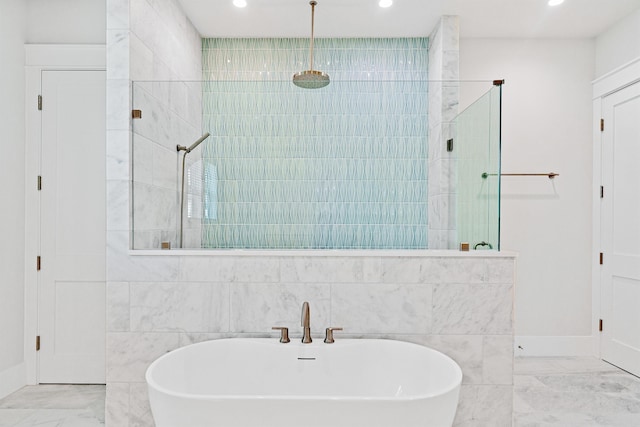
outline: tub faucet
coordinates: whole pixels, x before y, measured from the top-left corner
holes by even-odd
[[[311,343],[312,341],[310,330],[310,314],[309,303],[305,301],[302,306],[301,323],[302,328],[303,326],[303,332],[302,343]]]

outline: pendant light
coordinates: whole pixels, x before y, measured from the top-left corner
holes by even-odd
[[[293,78],[293,82],[296,86],[307,89],[315,89],[327,86],[330,82],[329,75],[321,71],[313,70],[313,58],[314,36],[314,14],[317,3],[315,0],[310,1],[312,11],[311,16],[311,29],[310,52],[310,69],[294,74]]]

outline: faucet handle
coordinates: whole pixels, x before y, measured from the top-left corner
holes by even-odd
[[[288,328],[286,327],[278,327],[274,326],[273,328],[272,326],[272,330],[280,330],[281,334],[280,335],[280,343],[289,343],[290,341],[288,334]]]
[[[328,327],[330,328],[326,328],[324,343],[329,343],[327,344],[334,343],[335,341],[333,335],[333,331],[341,331],[344,329],[341,327]]]

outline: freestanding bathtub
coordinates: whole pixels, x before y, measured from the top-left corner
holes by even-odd
[[[166,354],[152,363],[146,372],[151,408],[157,427],[446,427],[451,427],[456,411],[462,377],[460,366],[444,354],[423,346],[399,341],[376,339],[338,339],[332,344],[326,344],[319,339],[310,344],[301,344],[298,339],[284,345],[276,339],[235,338],[209,341],[184,347]]]

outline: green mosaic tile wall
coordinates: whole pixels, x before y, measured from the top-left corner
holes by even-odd
[[[308,39],[203,39],[203,128],[212,135],[204,144],[203,157],[205,186],[204,205],[203,248],[299,249],[314,248],[350,249],[418,249],[427,247],[427,139],[428,127],[427,39],[316,39],[315,67],[330,74],[332,81],[325,89],[303,90],[291,84],[291,75],[308,67]]]

